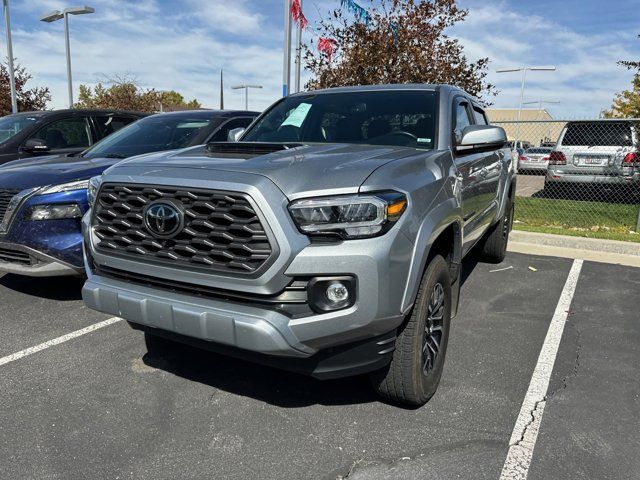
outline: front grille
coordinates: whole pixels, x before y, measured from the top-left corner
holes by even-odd
[[[94,211],[93,225],[97,243],[96,248],[100,253],[132,257],[137,259],[169,264],[176,267],[243,274],[256,274],[275,254],[263,226],[248,197],[242,193],[233,192],[128,184],[104,184],[100,190]],[[169,201],[180,208],[184,215],[184,226],[176,236],[169,239],[157,238],[145,227],[144,216],[145,207],[157,200]]]
[[[4,248],[0,248],[0,261],[11,263],[18,263],[24,265],[30,266],[38,262],[27,253],[21,251],[10,249]]]
[[[0,189],[0,222],[2,221],[12,198],[20,192],[20,190],[12,189]]]

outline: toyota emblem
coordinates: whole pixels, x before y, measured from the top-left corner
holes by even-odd
[[[161,238],[171,238],[180,232],[183,226],[184,216],[180,209],[168,202],[157,202],[148,206],[144,214],[144,222],[148,231],[155,236]]]

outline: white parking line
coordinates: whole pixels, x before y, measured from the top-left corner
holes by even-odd
[[[4,357],[0,358],[0,366],[7,364],[25,357],[54,346],[105,327],[121,321],[123,319],[116,317],[111,318],[76,331],[67,334],[29,348],[25,349]]]
[[[528,473],[544,410],[549,382],[554,365],[559,345],[582,266],[584,260],[576,259],[573,263],[552,319],[525,397],[510,440],[510,447],[500,476],[500,480],[526,480]]]

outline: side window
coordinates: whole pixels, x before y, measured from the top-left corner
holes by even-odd
[[[459,101],[456,103],[455,116],[455,132],[461,133],[464,128],[472,124],[471,119],[469,115],[468,103],[464,101]]]
[[[94,116],[100,139],[105,137],[127,125],[137,120],[137,118],[128,116],[116,115]]]
[[[250,117],[238,117],[230,120],[222,125],[214,134],[209,141],[227,141],[229,131],[238,128],[246,128],[253,122],[254,118]]]
[[[42,140],[50,150],[85,148],[91,145],[91,139],[89,125],[86,117],[74,117],[55,121],[47,125],[30,137],[34,139]]]
[[[478,107],[473,107],[473,112],[475,120],[476,125],[488,125],[488,122],[485,114],[483,110]]]

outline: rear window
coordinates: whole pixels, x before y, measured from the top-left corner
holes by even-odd
[[[579,123],[569,124],[562,140],[561,144],[565,146],[632,146],[632,135],[631,124],[624,122],[595,122],[591,123]]]
[[[526,153],[535,154],[542,154],[549,153],[553,150],[549,148],[531,148],[527,150]]]

